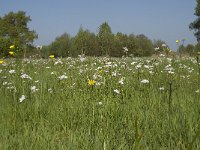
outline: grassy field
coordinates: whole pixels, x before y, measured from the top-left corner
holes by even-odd
[[[180,149],[185,149],[196,150],[200,149],[200,65],[195,58],[188,58],[177,59],[162,57],[156,58],[78,58],[52,59],[44,60],[40,59],[12,60],[4,60],[0,67],[0,150],[11,150],[15,149],[24,150],[63,149],[76,150],[80,149],[87,150],[122,150],[137,149],[152,150],[161,149],[165,150]]]

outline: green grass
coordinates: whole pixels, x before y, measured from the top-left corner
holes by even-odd
[[[21,60],[4,60],[4,65],[0,65],[0,125],[0,149],[30,149],[64,149],[75,150],[79,149],[90,150],[104,150],[153,149],[200,149],[200,117],[200,85],[199,66],[194,58],[173,59],[171,60],[164,58],[125,58],[121,59],[113,58],[87,58],[82,62],[78,59],[68,58],[58,61],[58,59],[40,60],[33,59]],[[95,86],[88,86],[88,79],[94,79],[96,82]],[[33,79],[25,79],[20,76],[25,73]],[[171,75],[165,67],[170,64],[169,68],[173,68]],[[37,92],[31,92],[31,86],[36,86]],[[24,94],[26,99],[21,103],[19,99]],[[146,79],[150,82],[146,84],[141,83],[142,79]],[[60,80],[58,77],[66,75],[67,79]],[[13,74],[9,73],[10,70],[16,70]],[[113,91],[117,89],[120,93],[118,94]],[[118,83],[122,79],[124,84]],[[161,91],[159,88],[165,88]]]

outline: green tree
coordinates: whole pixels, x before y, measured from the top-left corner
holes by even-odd
[[[185,48],[185,53],[189,54],[191,56],[194,52],[194,45],[190,44],[188,44]]]
[[[178,48],[178,50],[177,51],[181,54],[185,52],[185,47],[182,43]]]
[[[109,26],[107,22],[105,22],[101,24],[99,28],[99,31],[97,37],[98,35],[98,42],[100,47],[101,53],[101,55],[110,55],[110,52],[111,54],[113,47],[114,49],[114,35],[112,33],[111,27]]]
[[[19,48],[14,50],[18,50],[19,53],[17,54],[24,52],[33,42],[37,37],[37,35],[35,31],[33,31],[29,30],[28,25],[28,24],[31,20],[30,16],[26,16],[26,13],[23,11],[18,11],[17,13],[11,12],[7,14],[3,17],[0,20],[0,40],[1,44],[0,48],[4,50],[4,54],[6,52],[10,45],[15,45],[15,48]]]
[[[154,40],[153,43],[154,48],[156,53],[163,52],[165,51],[166,47],[169,47],[167,45],[164,41],[160,40]],[[162,46],[165,45],[167,46]]]
[[[197,43],[194,48],[194,52],[200,52],[200,43]]]
[[[196,0],[197,4],[196,6],[194,15],[198,16],[197,17],[197,19],[191,23],[190,22],[189,28],[192,30],[194,30],[194,35],[196,36],[198,43],[200,40],[200,0]]]
[[[71,38],[69,34],[65,33],[55,39],[55,41],[50,44],[49,49],[49,54],[54,54],[55,56],[62,57],[68,57],[70,52],[71,46]]]
[[[154,53],[154,49],[152,41],[145,36],[146,35],[141,34],[139,35],[137,35],[136,38],[136,42],[138,47],[137,54],[139,56],[150,56]]]
[[[77,34],[73,39],[73,46],[72,50],[73,52],[73,56],[78,56],[76,55],[84,54],[90,56],[99,56],[98,47],[98,42],[94,33],[92,33],[88,30],[84,30],[81,26]]]
[[[100,56],[100,52],[97,38],[95,34],[90,32],[87,30],[85,32],[86,37],[87,37],[85,42],[86,44],[85,55],[90,56]]]
[[[129,52],[128,53],[133,56],[137,56],[135,57],[139,56],[139,51],[138,53],[139,47],[137,43],[137,39],[135,35],[134,34],[130,34],[128,37],[128,42],[127,47],[129,50]]]
[[[123,49],[124,47],[128,48],[128,37],[127,35],[120,32],[119,32],[114,36],[115,48],[111,50],[110,55],[110,56],[115,57],[120,57],[124,55],[125,53],[124,54],[124,49]]]

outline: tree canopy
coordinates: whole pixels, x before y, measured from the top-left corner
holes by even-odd
[[[192,30],[194,30],[194,34],[197,39],[198,43],[200,40],[200,0],[196,0],[197,4],[196,6],[194,15],[198,16],[197,17],[197,19],[191,23],[190,22],[189,28]]]
[[[91,32],[87,29],[85,29],[81,27],[75,36],[70,38],[65,34],[55,39],[50,45],[46,46],[42,49],[43,57],[48,57],[48,55],[52,54],[56,56],[62,57],[66,57],[68,56],[72,57],[76,57],[79,55],[83,54],[87,56],[108,56],[112,57],[133,56],[151,56],[154,52],[154,45],[152,41],[144,35],[143,34],[137,35],[131,34],[129,35],[119,32],[115,34],[113,33],[111,28],[107,22],[104,22],[99,26],[98,31],[96,34]]]
[[[0,44],[0,49],[2,49],[1,53],[3,52],[4,56],[6,54],[10,45],[15,45],[15,50],[17,50],[20,52],[22,52],[25,48],[26,50],[28,45],[29,47],[37,37],[37,35],[35,31],[33,31],[29,30],[28,25],[28,24],[31,20],[30,16],[26,16],[26,13],[23,11],[19,11],[15,13],[13,12],[11,12],[0,18],[0,40],[1,46]]]

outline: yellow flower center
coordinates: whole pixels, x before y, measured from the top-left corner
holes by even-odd
[[[14,55],[14,52],[10,51],[9,53],[10,55]]]
[[[97,82],[95,80],[91,80],[89,79],[88,81],[88,85],[92,86]]]
[[[50,55],[49,58],[54,58],[54,55]]]
[[[15,45],[11,45],[10,48],[10,49],[14,49],[15,47]]]

